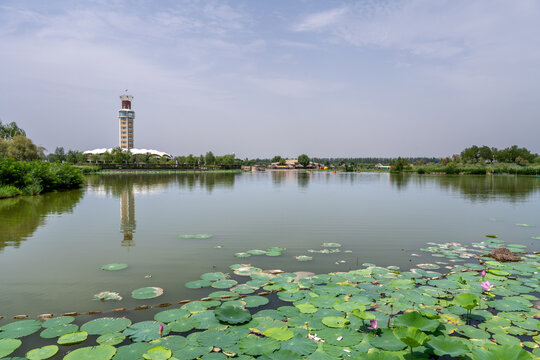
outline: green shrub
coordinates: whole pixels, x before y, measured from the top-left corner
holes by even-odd
[[[0,199],[4,198],[8,198],[17,196],[21,194],[21,191],[17,188],[13,186],[9,185],[5,186],[0,186]]]
[[[416,174],[425,174],[426,172],[427,171],[423,168],[417,168],[416,172],[418,173]]]

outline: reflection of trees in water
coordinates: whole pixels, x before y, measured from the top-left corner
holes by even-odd
[[[200,173],[178,174],[142,174],[115,174],[99,176],[90,176],[88,179],[88,186],[97,191],[103,191],[107,194],[111,194],[115,197],[120,197],[120,231],[123,235],[122,246],[128,247],[135,246],[133,235],[136,229],[135,210],[135,193],[149,193],[162,190],[172,186],[178,186],[181,188],[186,188],[192,191],[197,188],[204,188],[210,192],[217,186],[230,187],[234,186],[236,173]]]
[[[310,179],[310,174],[309,174],[305,172],[298,172],[297,174],[297,178],[298,186],[302,188],[306,188],[308,186]]]
[[[198,188],[204,188],[210,192],[216,187],[233,187],[237,173],[190,173],[184,174],[180,173],[172,174],[151,174],[147,173],[135,174],[122,174],[96,175],[88,177],[88,186],[94,190],[103,191],[116,197],[121,197],[123,192],[128,188],[135,192],[151,192],[163,190],[172,186],[177,186],[191,190]]]
[[[395,186],[400,190],[405,189],[409,182],[413,181],[416,186],[420,188],[433,184],[444,190],[461,193],[464,198],[474,201],[487,201],[491,199],[500,199],[507,200],[512,202],[524,200],[540,189],[540,180],[534,177],[528,176],[519,176],[497,175],[487,176],[481,175],[477,176],[473,175],[418,175],[396,174],[389,174],[390,183]]]
[[[8,199],[0,200],[0,250],[7,246],[19,247],[20,243],[33,235],[37,228],[45,223],[46,216],[50,214],[56,214],[71,213],[76,205],[82,198],[84,190],[72,190],[68,191],[49,193],[37,196],[27,196]]]
[[[392,174],[394,173],[390,173],[388,174],[390,182],[390,183],[395,186],[398,190],[402,190],[406,189],[411,179],[411,175],[401,174],[403,173],[398,173]]]
[[[457,176],[440,176],[439,185],[442,189],[453,191],[459,191],[466,198],[475,201],[486,201],[490,199],[504,199],[512,202],[524,200],[540,189],[540,181],[534,177],[524,176],[492,175],[494,176],[455,175]]]

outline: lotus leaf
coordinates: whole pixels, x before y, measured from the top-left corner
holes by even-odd
[[[177,320],[184,318],[187,318],[190,314],[189,310],[183,309],[173,309],[169,310],[161,311],[154,316],[154,320],[164,323],[170,323]]]
[[[227,356],[225,354],[221,353],[212,352],[207,354],[206,354],[201,357],[201,360],[226,360],[227,358]],[[236,357],[235,359],[237,359]]]
[[[229,289],[233,292],[244,295],[253,293],[256,289],[252,287],[245,284],[242,284]]]
[[[93,347],[85,347],[77,349],[67,354],[64,358],[64,360],[109,360],[114,356],[116,352],[116,348],[110,345],[100,345]]]
[[[144,354],[143,353],[143,358],[147,360],[165,360],[169,359],[172,355],[172,354],[171,350],[166,348],[162,346],[157,346],[150,349]]]
[[[312,257],[303,255],[299,256],[295,256],[296,260],[301,261],[301,262],[308,261],[312,260]]]
[[[438,320],[433,319],[429,319],[423,316],[417,311],[411,311],[413,312],[408,312],[401,315],[396,318],[394,324],[396,326],[415,327],[423,331],[433,332],[437,329],[440,323]]]
[[[140,288],[133,291],[132,292],[132,297],[136,299],[149,299],[157,297],[163,294],[163,289],[158,287],[143,287],[145,288]]]
[[[193,280],[195,281],[190,281],[185,284],[185,286],[189,289],[198,289],[212,285],[212,282],[207,280]]]
[[[96,339],[97,344],[111,345],[115,345],[119,344],[123,342],[126,336],[124,334],[116,332],[112,332],[110,333],[106,333],[100,336]]]
[[[399,356],[393,353],[392,353],[386,351],[376,350],[374,351],[370,351],[369,353],[361,354],[357,357],[354,359],[363,360],[399,360],[403,359]]]
[[[38,331],[41,327],[41,323],[36,320],[19,320],[0,327],[0,338],[18,338],[26,336],[34,333]]]
[[[314,305],[307,303],[303,303],[301,304],[297,304],[295,305],[301,313],[308,314],[314,313],[318,311],[317,307],[314,306]]]
[[[326,326],[334,328],[341,328],[343,327],[350,322],[349,320],[342,317],[334,316],[328,316],[323,318],[322,317],[322,321]]]
[[[370,344],[380,349],[393,351],[402,350],[407,346],[395,336],[392,330],[388,329],[383,329],[379,335],[374,335],[369,337],[368,340]]]
[[[106,333],[115,332],[120,332],[127,328],[131,324],[131,320],[124,318],[117,318],[105,317],[92,320],[86,323],[81,326],[81,330],[86,332],[91,335],[101,335]]]
[[[480,299],[477,295],[470,293],[464,293],[459,295],[454,298],[454,302],[455,304],[464,308],[468,310],[471,310],[480,305]]]
[[[501,299],[489,301],[488,304],[497,310],[502,311],[528,311],[532,304],[521,301],[517,298],[506,297]],[[523,299],[521,300],[528,301]]]
[[[140,359],[144,353],[155,345],[148,343],[133,343],[133,344],[122,346],[118,348],[113,360],[127,360]]]
[[[414,327],[399,327],[394,329],[394,333],[398,339],[399,339],[408,346],[412,348],[421,346],[425,343],[430,339],[425,333]]]
[[[440,356],[449,355],[454,357],[458,357],[466,354],[469,352],[469,348],[461,341],[457,338],[453,338],[448,336],[439,336],[431,338],[427,344],[432,347],[436,355]]]
[[[122,264],[112,263],[114,264],[109,264],[101,266],[100,269],[104,270],[113,271],[121,270],[126,268],[129,266],[126,264]]]
[[[58,346],[54,345],[49,345],[43,347],[31,350],[30,351],[26,353],[26,358],[30,360],[43,360],[48,359],[54,356],[58,353],[59,349]]]
[[[371,312],[357,310],[353,310],[352,313],[354,316],[362,320],[375,320],[376,318],[376,316]]]
[[[0,339],[0,357],[4,357],[10,354],[18,348],[19,348],[22,343],[20,340],[16,339],[6,338],[2,338],[4,339]]]
[[[488,351],[480,348],[472,348],[472,360],[498,360],[502,359],[509,360],[526,360],[533,359],[532,355],[523,349],[522,349],[520,345],[503,345],[501,346],[491,347]]]
[[[296,352],[301,355],[306,356],[314,352],[317,348],[317,343],[312,340],[308,339],[304,336],[296,336],[289,340],[281,343],[281,350],[291,350]]]
[[[240,350],[249,355],[257,355],[268,354],[280,348],[280,342],[274,339],[268,338],[260,338],[255,335],[251,334],[239,341],[239,346]]]
[[[160,338],[161,335],[166,336],[170,330],[169,326],[159,322],[155,321],[144,321],[133,324],[123,331],[124,335],[128,336],[132,341],[137,342],[146,342]],[[163,327],[163,333],[160,335],[158,330],[160,325],[164,326]]]
[[[60,317],[52,318],[45,321],[42,325],[44,328],[53,327],[60,325],[64,325],[72,322],[76,319],[75,318],[71,316],[62,316]]]
[[[327,242],[329,243],[324,243],[320,246],[327,248],[336,248],[341,247],[341,244],[337,243]]]
[[[240,336],[237,336],[229,331],[208,330],[201,333],[200,334],[197,340],[201,346],[213,346],[221,348],[228,348],[236,344],[240,338]]]
[[[65,334],[59,337],[58,341],[56,342],[60,345],[71,345],[80,343],[86,340],[88,335],[89,334],[85,331],[75,331],[77,332],[73,332]]]
[[[253,250],[249,250],[246,252],[252,255],[263,255],[267,253],[268,252],[264,250],[260,250],[257,249]]]
[[[174,356],[181,360],[186,359],[192,359],[201,357],[204,355],[209,353],[212,349],[212,347],[207,347],[195,346],[188,343],[188,345],[177,351],[176,350]]]
[[[51,327],[47,328],[40,333],[40,337],[45,338],[55,338],[71,332],[75,332],[79,329],[77,325],[73,324],[68,324],[64,325],[60,325],[53,327]]]
[[[286,328],[282,327],[273,327],[264,331],[264,335],[270,338],[281,341],[285,341],[291,339],[294,335],[294,333],[290,330]]]
[[[247,310],[236,307],[219,307],[214,310],[215,317],[220,321],[229,324],[242,324],[247,322],[251,320],[251,313]]]
[[[320,330],[316,333],[320,338],[324,339],[326,343],[337,346],[343,347],[347,347],[356,345],[360,343],[363,339],[363,334],[358,333],[358,332],[346,329],[335,329],[328,328]]]
[[[213,288],[222,289],[230,288],[236,285],[237,283],[237,281],[229,279],[227,280],[219,280],[211,284],[211,285]]]
[[[283,253],[276,251],[269,251],[264,255],[272,257],[279,256]]]
[[[180,350],[184,347],[185,347],[187,343],[187,339],[185,337],[176,335],[169,335],[169,336],[158,338],[160,339],[153,340],[149,343],[153,346],[161,346],[165,347],[169,349],[174,353]]]
[[[516,226],[525,227],[536,227],[536,225],[526,224],[522,223],[524,224],[515,224]]]
[[[188,234],[184,235],[178,235],[178,238],[181,239],[208,239],[213,237],[213,235],[207,234]]]
[[[268,304],[269,303],[269,299],[265,297],[261,296],[248,296],[242,299],[246,304],[245,306],[249,308],[256,307],[257,307]]]
[[[198,320],[200,324],[195,328],[200,329],[209,329],[211,328],[218,329],[222,328],[223,329],[227,327],[227,326],[220,323],[216,317],[213,310],[206,310],[206,311],[192,315],[191,318]],[[227,309],[238,309],[234,307],[231,307]]]

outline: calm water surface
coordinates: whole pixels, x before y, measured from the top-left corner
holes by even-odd
[[[288,271],[307,271],[320,272],[345,271],[367,262],[384,266],[395,265],[405,267],[434,260],[418,250],[428,242],[475,242],[484,240],[485,234],[496,234],[508,243],[528,244],[530,250],[538,251],[540,241],[530,238],[540,234],[540,179],[535,177],[495,176],[450,176],[276,172],[235,174],[171,174],[111,175],[90,177],[85,189],[0,201],[0,315],[59,313],[70,311],[109,310],[113,308],[170,302],[204,296],[214,289],[189,290],[183,284],[209,271],[228,271],[228,266],[235,263],[247,263],[267,269],[279,268]],[[255,249],[265,249],[273,245],[288,248],[281,257],[254,256],[244,259],[233,258],[233,253]],[[132,290],[146,286],[157,286],[166,289],[163,296],[151,300],[133,300],[130,295]],[[309,254],[307,249],[320,249],[323,242],[342,243],[342,252],[335,254]],[[119,302],[92,301],[93,295],[105,290],[118,291],[125,299]],[[112,272],[99,270],[100,265],[109,263],[128,263],[128,269]],[[213,238],[205,240],[177,239],[178,234],[213,233]],[[313,261],[297,262],[294,255],[313,255]],[[535,224],[539,227],[517,227],[516,223]],[[412,257],[411,253],[420,253],[422,257]]]

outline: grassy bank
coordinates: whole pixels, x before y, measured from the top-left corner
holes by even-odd
[[[112,174],[116,175],[121,174],[179,174],[177,173],[185,174],[189,174],[212,173],[242,173],[244,170],[206,170],[200,169],[202,170],[102,170],[94,173],[102,175]]]
[[[19,195],[36,195],[44,192],[48,192],[58,190],[71,189],[80,187],[84,181],[84,176],[80,170],[68,164],[48,163],[37,161],[27,162],[6,158],[0,160],[0,198],[4,198],[13,197]]]
[[[482,175],[489,174],[501,174],[524,175],[540,175],[540,166],[523,166],[512,164],[491,164],[487,165],[475,164],[468,164],[450,163],[448,164],[432,164],[415,166],[405,170],[402,172],[415,172],[419,174],[441,173],[448,174]]]

